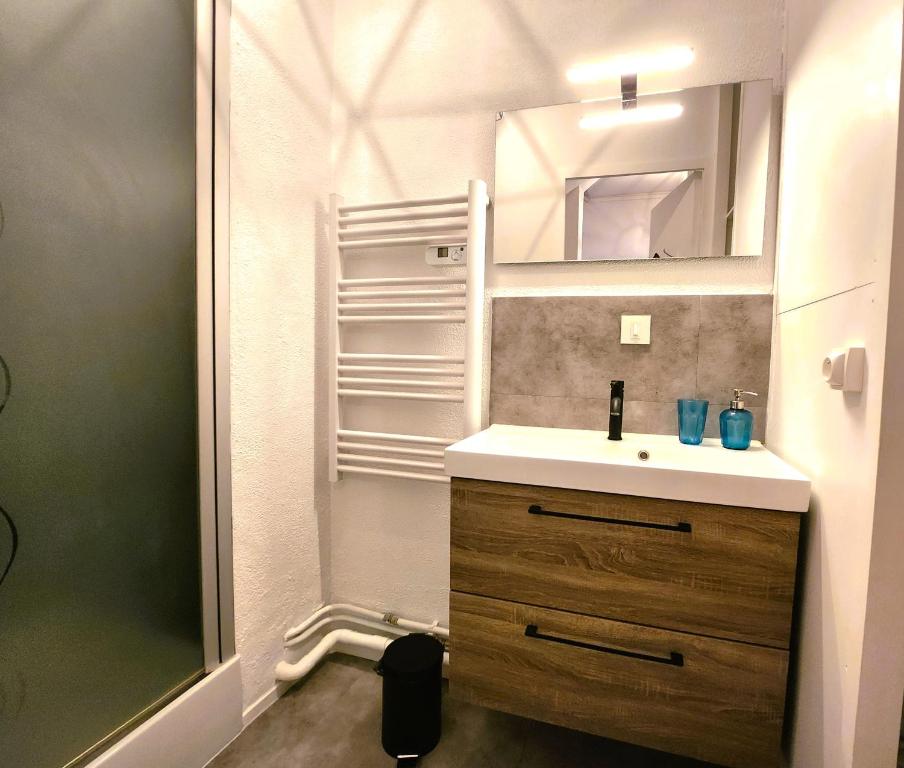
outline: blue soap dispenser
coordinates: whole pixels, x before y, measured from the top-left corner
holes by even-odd
[[[745,450],[750,446],[753,422],[753,416],[751,412],[745,409],[745,403],[742,398],[745,395],[758,396],[757,393],[746,391],[739,389],[734,389],[730,407],[722,411],[720,415],[720,431],[722,447],[737,450]]]

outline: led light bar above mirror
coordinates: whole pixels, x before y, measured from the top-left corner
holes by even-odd
[[[503,112],[497,121],[494,214],[494,262],[501,263],[697,258],[720,256],[760,256],[766,247],[768,211],[774,211],[775,200],[769,198],[773,124],[773,82],[753,81],[638,96],[636,107],[627,110],[618,98]],[[570,70],[569,77],[590,77],[592,64]]]

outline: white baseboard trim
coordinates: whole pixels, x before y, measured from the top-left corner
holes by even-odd
[[[243,728],[246,728],[282,696],[292,685],[292,683],[286,682],[278,682],[269,689],[243,711],[242,716]]]
[[[239,656],[234,656],[91,762],[86,768],[160,768],[164,766],[183,768],[202,768],[242,731],[242,689]]]

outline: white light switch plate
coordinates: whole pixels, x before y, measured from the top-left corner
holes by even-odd
[[[649,345],[651,337],[651,315],[621,315],[621,344]]]

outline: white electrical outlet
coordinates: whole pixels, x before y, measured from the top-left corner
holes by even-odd
[[[428,247],[426,250],[426,263],[429,265],[465,265],[467,260],[465,245],[452,245],[448,246]]]
[[[645,345],[649,345],[651,338],[651,315],[621,315],[621,344]]]

